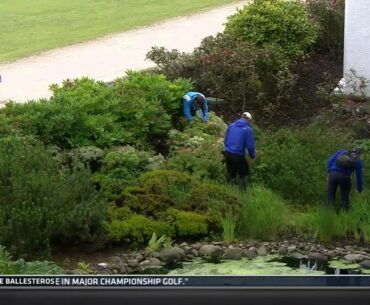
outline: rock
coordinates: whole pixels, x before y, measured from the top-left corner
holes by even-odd
[[[296,245],[292,245],[287,247],[288,252],[292,252],[296,250],[297,248],[297,246]]]
[[[301,253],[297,252],[296,252],[291,255],[291,256],[296,259],[301,260],[307,257]]]
[[[266,247],[262,246],[257,249],[257,254],[260,256],[266,256],[267,254],[267,252]]]
[[[257,257],[258,256],[256,251],[252,251],[248,249],[246,250],[245,250],[242,252],[243,256],[248,258],[249,259],[253,259]]]
[[[323,253],[316,252],[312,252],[308,254],[308,258],[311,260],[313,260],[319,262],[327,262],[329,260],[328,257],[328,256],[321,254]]]
[[[359,263],[359,264],[362,268],[366,269],[370,269],[370,260],[365,260]]]
[[[150,260],[145,260],[141,262],[140,261],[140,266],[144,269],[150,266],[151,266]]]
[[[108,268],[108,264],[106,263],[98,263],[97,266],[99,270],[103,270]]]
[[[287,254],[288,251],[286,247],[283,246],[279,247],[279,248],[277,252],[278,254],[283,256]]]
[[[249,251],[253,251],[253,252],[257,253],[257,248],[253,246],[248,248]]]
[[[190,254],[192,254],[196,257],[200,256],[199,255],[199,254],[198,250],[194,249],[192,249],[192,253]]]
[[[182,248],[188,247],[188,244],[185,242],[181,243],[179,246]]]
[[[186,246],[183,248],[186,255],[191,254],[192,254],[193,248],[188,246]]]
[[[136,255],[135,259],[139,261],[137,262],[140,262],[144,260],[144,255],[140,254],[139,254],[137,255]]]
[[[349,254],[345,256],[344,259],[348,261],[355,262],[355,263],[363,261],[364,259],[363,255],[359,254]]]
[[[110,259],[110,261],[111,269],[115,269],[119,272],[117,273],[125,274],[127,271],[125,265],[123,261],[120,257],[116,256],[115,256]]]
[[[191,254],[187,254],[186,257],[188,260],[193,260],[194,258],[195,257]]]
[[[172,263],[180,261],[183,256],[186,256],[181,248],[182,252],[178,250],[180,249],[178,248],[170,248],[168,249],[164,249],[159,252],[159,258],[163,261],[168,263]]]
[[[240,260],[242,255],[242,250],[238,248],[228,248],[230,249],[226,249],[225,254],[225,258],[227,259],[236,260]]]
[[[149,257],[150,265],[153,266],[161,266],[161,261],[159,259],[151,257],[150,259]]]
[[[136,268],[139,264],[139,261],[137,259],[133,259],[128,261],[128,266],[132,268]]]
[[[202,243],[198,242],[194,244],[193,243],[192,247],[197,250],[198,250],[203,246]]]
[[[213,245],[218,246],[223,246],[224,244],[224,242],[212,242]]]
[[[214,245],[203,245],[199,250],[199,255],[213,258],[220,258],[224,253],[223,249],[221,247]]]

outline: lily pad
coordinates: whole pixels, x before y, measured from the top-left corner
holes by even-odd
[[[319,271],[303,269],[294,269],[281,262],[270,261],[276,257],[269,255],[271,256],[259,257],[252,260],[244,258],[238,261],[232,260],[225,260],[220,263],[209,263],[198,259],[192,262],[184,263],[182,268],[170,271],[168,274],[173,275],[310,275],[308,274],[317,275],[321,275],[326,274],[322,271]]]
[[[345,260],[332,260],[330,261],[329,262],[329,267],[335,269],[361,269],[361,267],[359,264],[350,262]]]

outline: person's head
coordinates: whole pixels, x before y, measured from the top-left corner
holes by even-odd
[[[252,122],[252,116],[249,112],[245,112],[242,114],[242,118],[248,121],[248,122]]]
[[[204,96],[200,95],[198,95],[195,99],[195,103],[197,106],[202,107],[204,103],[205,99]]]
[[[360,147],[356,147],[352,149],[351,150],[350,152],[355,155],[357,156],[361,156],[362,150]]]

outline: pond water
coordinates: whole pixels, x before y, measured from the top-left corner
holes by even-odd
[[[177,275],[318,275],[333,274],[337,275],[352,274],[370,274],[367,270],[361,268],[360,265],[342,260],[333,260],[329,262],[323,263],[312,261],[305,259],[297,259],[289,257],[284,257],[269,255],[262,257],[258,257],[252,260],[245,258],[238,260],[224,260],[217,262],[207,262],[201,259],[197,259],[191,262],[186,262],[173,265],[169,265],[159,270],[147,270],[147,273]]]

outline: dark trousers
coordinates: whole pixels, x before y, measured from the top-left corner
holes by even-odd
[[[239,186],[242,191],[246,190],[247,181],[247,177],[249,174],[249,166],[244,156],[230,153],[225,151],[224,154],[227,171],[228,175],[227,176],[227,181],[230,183],[235,184],[237,175],[239,176]]]
[[[351,186],[351,178],[338,171],[333,171],[329,173],[328,180],[328,190],[327,207],[329,207],[334,203],[335,199],[336,192],[339,185],[341,192],[341,198],[342,208],[346,211],[350,210],[349,209],[349,197]]]

